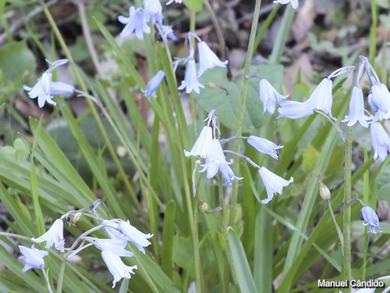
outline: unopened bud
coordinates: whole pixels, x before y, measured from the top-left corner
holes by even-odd
[[[69,215],[69,221],[71,225],[75,225],[79,220],[81,217],[82,213],[81,212],[77,212],[75,213],[71,213],[73,214]]]
[[[319,184],[320,184],[319,188],[320,196],[323,200],[329,200],[331,196],[331,193],[329,189],[324,183],[320,182]]]

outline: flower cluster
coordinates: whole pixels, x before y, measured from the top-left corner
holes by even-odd
[[[230,166],[234,160],[226,160],[225,153],[231,154],[243,159],[257,169],[267,192],[267,198],[261,201],[264,205],[271,201],[275,194],[282,194],[283,188],[293,182],[293,177],[287,180],[275,174],[264,167],[258,165],[245,155],[228,150],[223,151],[222,144],[233,139],[238,139],[235,137],[222,140],[217,137],[218,127],[218,120],[215,111],[211,111],[206,119],[206,126],[203,127],[199,136],[190,151],[183,150],[186,157],[194,156],[199,157],[202,161],[200,172],[205,172],[208,179],[214,178],[219,171],[226,185],[231,185],[234,180],[241,180],[242,178],[235,175]],[[278,150],[284,147],[282,145],[278,145],[264,138],[255,136],[251,136],[242,138],[259,152],[268,155],[277,160],[278,158]]]
[[[128,243],[132,243],[140,252],[145,253],[145,248],[151,244],[148,239],[154,235],[143,233],[126,221],[120,219],[100,220],[100,224],[85,232],[76,240],[70,248],[65,248],[64,235],[64,220],[69,219],[71,216],[92,210],[96,216],[96,209],[100,201],[98,201],[88,209],[84,209],[77,211],[70,211],[55,221],[49,229],[42,235],[38,238],[32,238],[33,242],[38,243],[45,242],[45,249],[51,249],[53,248],[63,253],[65,252],[64,256],[69,259],[84,249],[93,245],[101,251],[102,258],[113,277],[113,286],[123,278],[130,279],[137,266],[128,266],[123,263],[121,257],[131,257],[135,254],[130,250],[125,249]],[[22,254],[19,259],[24,265],[23,271],[25,272],[31,269],[37,269],[44,270],[44,257],[48,256],[48,251],[35,248],[33,244],[31,248],[19,245],[19,248]],[[99,238],[87,236],[98,229],[104,229],[109,238]],[[83,244],[88,241],[88,244]],[[82,241],[80,245],[77,244]]]

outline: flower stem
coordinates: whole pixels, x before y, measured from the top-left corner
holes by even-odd
[[[352,277],[351,272],[351,206],[349,203],[351,200],[351,176],[352,154],[352,129],[347,127],[347,131],[345,145],[345,159],[344,196],[344,203],[343,226],[343,237],[344,241],[343,250],[343,278],[350,281]]]
[[[243,79],[241,87],[240,96],[240,108],[236,131],[236,136],[239,137],[242,135],[242,127],[246,106],[248,88],[249,80],[247,77],[248,76],[251,63],[254,52],[256,35],[259,19],[261,3],[261,0],[256,0],[250,35],[246,58],[243,73]],[[231,203],[234,204],[237,202],[238,192],[238,186],[236,183],[233,188]],[[240,142],[238,139],[235,143],[234,148],[235,153],[240,153]],[[239,167],[238,163],[235,163],[234,168],[234,173],[237,173]]]

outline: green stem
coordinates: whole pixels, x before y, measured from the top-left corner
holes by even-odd
[[[290,6],[292,5],[288,5],[287,8],[284,13],[282,20],[273,49],[271,56],[268,63],[275,64],[279,63],[284,50],[287,39],[288,33],[290,29],[293,19],[294,13],[294,9]]]
[[[351,199],[351,177],[352,155],[352,129],[348,127],[347,131],[345,145],[345,160],[344,195],[344,203],[343,226],[343,237],[344,241],[343,252],[343,278],[350,281],[352,277],[351,272],[351,207],[350,203]]]
[[[268,29],[275,18],[280,9],[281,5],[275,5],[271,12],[267,17],[261,26],[256,36],[255,43],[255,50],[257,50],[257,49],[268,30]]]
[[[368,256],[368,250],[369,238],[367,226],[366,226],[364,230],[363,252],[362,276],[362,280],[365,280],[366,276],[366,271]],[[370,175],[368,170],[364,173],[363,178],[363,202],[367,204],[369,202],[370,186],[370,181],[369,179]],[[364,163],[366,163],[371,159],[369,159],[367,151],[365,151],[364,154]]]
[[[255,41],[256,35],[259,19],[261,3],[261,0],[256,0],[250,35],[246,58],[243,73],[243,79],[241,87],[240,96],[240,108],[236,131],[236,136],[239,137],[242,135],[242,126],[245,114],[248,88],[249,80],[247,77],[249,73],[251,63],[254,52],[255,46]],[[237,202],[238,192],[238,184],[234,184],[232,193],[231,204],[233,205]],[[240,151],[240,140],[237,140],[234,145],[234,151],[239,154]],[[234,163],[234,173],[237,173],[239,167],[238,163]]]

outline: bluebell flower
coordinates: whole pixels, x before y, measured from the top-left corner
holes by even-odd
[[[63,225],[63,220],[61,219],[57,219],[53,224],[47,231],[47,232],[42,235],[38,238],[32,238],[33,241],[37,243],[46,242],[45,248],[49,249],[54,246],[58,251],[64,252],[64,246]]]
[[[365,114],[364,102],[364,98],[362,89],[358,86],[354,86],[351,97],[349,108],[349,112],[348,114],[342,122],[348,122],[347,126],[352,126],[358,122],[364,127],[368,127],[368,125],[367,120],[368,122],[371,118],[371,117]]]
[[[263,111],[268,113],[273,114],[277,105],[284,100],[287,96],[284,96],[279,93],[266,79],[261,79],[259,82],[259,98],[263,105]]]
[[[134,271],[137,267],[136,265],[134,266],[129,266],[125,265],[119,256],[111,251],[107,250],[103,250],[101,253],[102,258],[113,277],[113,283],[112,288],[114,288],[117,282],[118,282],[123,278],[130,279],[132,274],[135,274]]]
[[[383,127],[379,122],[374,122],[372,123],[371,124],[371,143],[374,150],[374,159],[378,159],[382,162],[386,159],[390,151],[390,138],[388,134]]]
[[[375,84],[371,87],[370,94],[368,98],[368,101],[371,107],[375,113],[374,119],[377,120],[387,119],[390,118],[390,93],[386,86],[382,83],[378,83],[376,84]]]
[[[201,41],[197,44],[199,56],[199,68],[198,77],[200,77],[206,70],[211,69],[215,67],[226,67],[227,62],[229,61],[220,61],[220,60],[204,41]]]
[[[235,176],[232,169],[231,168],[229,163],[228,162],[224,162],[220,164],[219,165],[218,167],[222,177],[224,179],[225,185],[231,185],[234,180],[240,180],[243,178],[241,177]]]
[[[258,151],[262,153],[267,154],[273,158],[277,160],[278,160],[278,150],[282,148],[283,148],[283,146],[274,144],[273,142],[261,137],[254,136],[250,136],[248,137],[247,142],[251,145]]]
[[[192,92],[193,91],[197,93],[198,95],[200,92],[200,88],[204,88],[204,87],[198,80],[196,69],[196,67],[195,60],[190,56],[187,62],[186,66],[185,77],[178,89],[181,90],[186,89],[186,93],[188,94]]]
[[[280,103],[279,114],[278,118],[283,118],[296,119],[306,117],[312,115],[314,112],[312,106],[308,104],[305,102],[292,101],[288,100],[290,101],[284,101]]]
[[[163,17],[162,12],[162,8],[161,4],[159,0],[144,0],[144,10],[148,19],[148,21],[155,23],[162,20]]]
[[[297,0],[274,0],[274,3],[278,3],[284,5],[290,4],[291,5],[293,9],[297,9],[299,5],[299,1]]]
[[[204,126],[199,136],[193,146],[190,152],[184,150],[184,153],[186,157],[193,156],[199,156],[202,158],[206,158],[207,154],[208,154],[211,147],[212,147],[213,142],[213,132],[211,127],[209,126]]]
[[[138,39],[143,40],[143,33],[148,34],[152,31],[148,25],[149,16],[143,8],[139,8],[129,7],[129,17],[119,16],[118,21],[125,25],[119,36],[122,38],[130,37],[134,34]]]
[[[270,202],[273,198],[275,194],[280,194],[281,196],[284,187],[286,187],[294,181],[292,177],[288,180],[286,180],[270,171],[266,168],[264,167],[260,167],[259,169],[259,173],[266,190],[267,194],[267,198],[261,201],[262,204],[266,204]]]
[[[331,111],[333,98],[332,95],[332,87],[333,83],[331,79],[327,78],[324,78],[316,87],[312,93],[309,98],[305,103],[314,110],[319,110],[333,118]]]
[[[169,41],[176,41],[177,39],[177,38],[172,28],[173,27],[169,25],[165,25],[160,21],[155,23],[161,35],[161,37],[166,39]]]
[[[44,261],[44,257],[48,255],[48,251],[41,250],[34,248],[34,246],[30,248],[20,245],[18,246],[22,254],[18,259],[24,264],[23,271],[24,272],[28,271],[28,270],[36,268],[39,269],[44,269],[45,262]]]
[[[104,239],[86,236],[82,238],[82,239],[87,241],[92,244],[97,248],[102,251],[110,251],[115,254],[119,256],[126,257],[131,257],[135,254],[130,251],[126,250],[127,243],[127,239]]]
[[[378,232],[381,232],[381,227],[379,221],[379,219],[376,213],[371,207],[367,206],[363,206],[361,210],[362,215],[364,222],[365,225],[368,225],[369,231],[374,234]]]
[[[160,70],[148,83],[144,92],[146,97],[152,98],[160,85],[165,76],[165,72]]]

